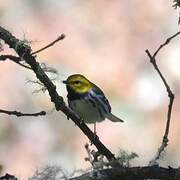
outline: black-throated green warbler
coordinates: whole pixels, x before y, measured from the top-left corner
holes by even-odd
[[[120,119],[111,113],[111,107],[109,103],[101,89],[94,84],[81,74],[75,74],[68,77],[67,80],[63,81],[63,83],[67,85],[66,86],[68,93],[67,97],[69,106],[78,116],[83,119],[85,123],[94,123],[103,121],[106,118],[114,122],[122,122],[124,121]]]

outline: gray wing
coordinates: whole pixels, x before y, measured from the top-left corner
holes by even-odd
[[[110,113],[111,111],[111,107],[108,100],[106,98],[104,94],[101,90],[101,89],[96,86],[96,87],[91,89],[88,94],[89,94],[90,98],[98,104],[100,109],[105,113]]]

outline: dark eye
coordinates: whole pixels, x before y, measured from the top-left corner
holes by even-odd
[[[73,82],[75,83],[73,84],[80,84],[82,82],[78,80]]]

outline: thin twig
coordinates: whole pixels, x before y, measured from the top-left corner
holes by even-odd
[[[158,159],[160,159],[160,157],[163,151],[164,151],[168,144],[169,139],[168,138],[169,131],[170,125],[171,116],[173,104],[174,98],[175,96],[167,82],[167,81],[164,76],[161,72],[157,64],[156,63],[156,57],[160,50],[169,43],[169,42],[180,34],[180,32],[177,32],[177,33],[166,39],[166,41],[162,44],[159,47],[152,56],[148,49],[145,51],[147,54],[150,60],[150,61],[155,69],[159,75],[165,86],[166,90],[168,94],[169,100],[168,110],[167,115],[167,119],[165,131],[162,142],[153,160],[151,160],[149,164],[152,165],[156,164]]]
[[[25,68],[32,70],[31,67],[25,65],[19,62],[23,61],[20,59],[22,58],[16,57],[18,56],[8,55],[0,55],[0,61],[6,61],[8,59],[12,61]]]
[[[38,50],[31,53],[31,55],[34,55],[52,46],[59,41],[64,39],[65,38],[65,34],[61,34],[58,38],[49,44],[42,48]]]
[[[36,113],[22,113],[18,111],[9,111],[1,109],[0,108],[0,113],[2,113],[10,115],[14,115],[18,117],[23,116],[42,116],[46,115],[46,112],[45,111],[41,111]]]
[[[168,45],[171,40],[180,34],[180,31],[170,37],[166,39],[166,41],[162,44],[160,45],[158,49],[157,49],[153,55],[154,59],[158,53],[164,46]]]

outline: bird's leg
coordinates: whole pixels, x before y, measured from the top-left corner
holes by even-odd
[[[96,121],[94,124],[94,134],[96,137]]]
[[[99,139],[98,134],[97,136],[96,125],[96,121],[94,124],[94,139]]]
[[[97,137],[96,126],[96,121],[94,124],[94,139],[97,139],[95,138],[99,139],[98,135]],[[94,143],[90,142],[90,146],[91,145]]]

